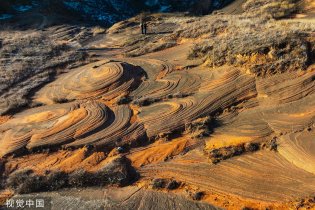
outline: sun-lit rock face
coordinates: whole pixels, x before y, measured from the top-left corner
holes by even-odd
[[[102,104],[93,102],[80,103],[74,102],[76,103],[71,103],[59,105],[54,105],[41,108],[41,107],[16,116],[11,120],[6,123],[1,125],[2,136],[1,141],[1,156],[13,151],[26,147],[30,149],[36,147],[52,145],[59,145],[84,135],[98,128],[108,120],[108,108]]]
[[[222,11],[229,14],[215,14],[202,17],[193,17],[182,14],[152,14],[149,18],[149,34],[145,36],[139,32],[139,18],[135,17],[118,23],[105,32],[80,42],[77,33],[90,31],[85,27],[66,25],[47,26],[43,31],[43,35],[59,42],[75,43],[90,55],[85,64],[72,65],[64,68],[59,66],[53,77],[28,94],[29,106],[17,109],[0,118],[0,179],[0,187],[13,190],[17,193],[38,192],[42,195],[51,195],[58,201],[54,204],[62,206],[64,199],[78,200],[81,195],[88,197],[86,205],[103,205],[110,198],[114,199],[113,208],[160,209],[178,208],[187,209],[217,209],[212,204],[223,209],[296,209],[300,207],[311,210],[315,205],[314,197],[315,181],[315,79],[314,21],[300,17],[277,20],[268,15],[263,17],[251,14],[239,7],[243,1],[239,0]],[[266,5],[279,6],[274,0],[268,0]],[[77,191],[71,187],[96,187]],[[315,13],[306,11],[304,17],[311,17]],[[129,188],[115,188],[111,185],[124,186],[130,184]],[[51,193],[41,192],[48,190],[58,191]],[[158,1],[152,1],[149,5],[154,6]],[[31,80],[35,83],[35,76],[24,82]],[[68,188],[59,192],[60,188]]]
[[[101,61],[84,66],[69,73],[63,77],[61,77],[38,92],[37,97],[37,101],[44,103],[49,103],[49,104],[60,101],[69,101],[77,99],[101,98],[102,99],[110,100],[129,92],[138,86],[140,82],[142,74],[141,69],[126,63],[111,61]]]
[[[41,90],[37,95],[37,101],[41,103],[52,104],[30,110],[14,116],[11,120],[1,125],[1,148],[0,156],[20,150],[24,148],[31,150],[35,148],[55,146],[74,147],[82,146],[86,145],[103,146],[107,145],[111,148],[116,145],[137,140],[145,133],[141,123],[135,123],[131,122],[132,112],[129,106],[125,105],[118,105],[110,108],[100,101],[110,101],[127,94],[138,87],[142,74],[139,68],[123,62],[105,61],[93,63],[79,68],[61,77]]]

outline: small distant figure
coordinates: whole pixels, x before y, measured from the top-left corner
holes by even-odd
[[[144,31],[144,24],[143,20],[140,20],[140,22],[141,34],[145,34],[143,33]]]
[[[141,33],[145,35],[147,34],[147,22],[143,20],[141,20],[140,25],[141,29]]]
[[[140,23],[141,33],[145,35],[147,34],[148,26],[147,22],[148,18],[148,14],[144,12],[142,14],[141,12],[139,19],[140,17]]]
[[[147,32],[147,22],[144,22],[144,33],[146,36]]]

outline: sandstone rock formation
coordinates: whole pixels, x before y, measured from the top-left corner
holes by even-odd
[[[41,195],[52,196],[54,209],[58,209],[62,204],[80,206],[93,209],[105,207],[115,209],[215,209],[219,208],[230,209],[286,209],[313,208],[315,204],[315,155],[314,151],[315,123],[315,38],[315,21],[311,18],[313,10],[292,2],[289,7],[283,6],[286,1],[282,1],[276,17],[272,15],[253,14],[258,5],[273,11],[280,5],[271,0],[256,2],[248,0],[241,10],[234,8],[245,1],[237,1],[216,14],[200,17],[191,17],[183,15],[155,14],[150,17],[150,34],[146,36],[139,34],[137,18],[132,18],[116,24],[104,34],[87,35],[82,39],[73,37],[73,30],[91,32],[89,28],[70,27],[66,25],[47,27],[44,34],[51,33],[50,38],[72,43],[74,48],[89,55],[88,63],[66,67],[32,94],[28,94],[28,100],[39,107],[26,107],[0,117],[0,159],[1,195],[31,192],[19,190],[36,183],[43,187],[33,189]],[[305,16],[289,16],[295,11],[304,12]],[[74,187],[84,188],[83,192],[75,191]],[[56,177],[60,182],[52,182]],[[285,9],[285,15],[279,15]],[[48,190],[57,192],[42,192]]]

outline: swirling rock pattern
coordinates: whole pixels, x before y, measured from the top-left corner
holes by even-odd
[[[189,189],[200,189],[211,198],[218,195],[225,199],[233,197],[237,207],[238,201],[248,200],[266,203],[266,207],[277,202],[283,203],[313,195],[315,187],[314,151],[315,85],[314,81],[315,69],[311,67],[304,71],[292,71],[270,76],[262,79],[252,74],[245,68],[230,66],[211,68],[204,66],[180,66],[182,60],[171,62],[179,54],[183,54],[183,45],[168,52],[168,59],[162,60],[164,54],[157,52],[146,57],[124,58],[119,55],[114,55],[116,51],[99,55],[102,60],[74,69],[60,76],[55,80],[38,91],[33,98],[37,102],[41,102],[43,106],[30,109],[6,118],[0,122],[0,158],[8,158],[7,171],[12,172],[16,167],[24,169],[30,166],[43,174],[46,167],[71,173],[80,168],[93,172],[99,169],[120,153],[127,156],[140,173],[144,186],[154,178],[176,179]],[[225,159],[214,165],[206,154],[217,149],[251,143],[262,143],[275,139],[275,152],[263,148]],[[197,121],[205,124],[200,126],[209,130],[206,136],[193,136],[192,124]],[[21,157],[13,157],[9,154],[21,154]],[[59,31],[61,37],[68,31]],[[146,99],[149,103],[137,103]],[[46,149],[52,149],[47,154]],[[31,151],[40,152],[35,154]]]
[[[294,133],[288,134],[282,137],[280,141],[279,152],[279,153],[289,161],[298,167],[304,169],[304,170],[309,172],[315,174],[315,143],[314,138],[315,140],[315,134],[314,130],[310,130],[309,131],[305,131],[300,133]],[[314,129],[314,125],[313,124],[313,129]]]
[[[315,74],[314,70],[309,72],[301,72],[300,74],[295,72],[280,74],[282,75],[275,75],[267,79],[259,79],[257,82],[257,89],[259,92],[261,98],[261,105],[274,105],[275,103],[280,104],[288,103],[293,102],[302,98],[308,95],[312,95],[315,91],[315,83],[314,78]]]
[[[141,86],[135,91],[131,95],[135,100],[143,98],[150,99],[156,99],[165,98],[169,96],[173,96],[180,93],[183,94],[188,94],[198,90],[200,83],[200,77],[196,75],[185,72],[174,72],[162,78],[152,81],[147,81],[143,82]]]
[[[138,139],[143,135],[143,126],[138,123],[130,124],[131,115],[131,111],[128,106],[119,106],[112,110],[105,105],[101,103],[93,101],[83,102],[76,102],[58,105],[51,105],[34,109],[15,116],[9,121],[1,125],[0,130],[2,134],[0,142],[2,146],[0,150],[0,155],[2,156],[22,148],[32,149],[40,147],[47,147],[64,145],[66,147],[72,147],[88,145],[103,146],[114,146]]]
[[[41,90],[36,97],[38,102],[47,103],[53,103],[54,101],[73,100],[77,99],[100,98],[106,100],[110,100],[131,90],[136,84],[141,75],[139,71],[135,67],[123,62],[100,61],[77,69],[61,77]]]
[[[101,146],[110,148],[140,139],[144,134],[144,129],[142,124],[137,122],[131,122],[132,112],[128,105],[116,106],[109,108],[103,101],[108,101],[119,96],[128,94],[132,90],[137,87],[142,75],[141,69],[124,62],[104,60],[81,67],[63,75],[59,78],[39,91],[35,97],[36,101],[52,105],[42,107],[29,110],[16,115],[9,121],[1,125],[0,129],[1,141],[0,157],[14,152],[18,150],[31,150],[37,148],[46,148],[58,146],[71,147],[79,147],[87,145]],[[55,103],[76,100],[73,102],[62,104],[53,104]]]
[[[162,102],[148,107],[144,107],[139,115],[140,119],[147,127],[147,132],[149,137],[156,135],[162,132],[168,133],[183,127],[186,123],[203,116],[209,115],[219,110],[223,110],[232,104],[242,100],[253,97],[256,93],[255,86],[255,81],[252,77],[241,74],[240,75],[238,70],[232,69],[232,72],[236,71],[236,74],[223,75],[220,79],[224,81],[221,86],[219,85],[216,86],[204,87],[201,91],[196,93],[192,96],[182,99],[173,99],[168,102]],[[232,79],[228,77],[232,75]]]
[[[121,143],[127,141],[139,139],[143,134],[143,127],[141,124],[135,123],[131,125],[130,124],[131,117],[132,115],[131,111],[128,106],[119,106],[114,109],[114,113],[113,120],[107,127],[92,135],[87,136],[86,138],[82,138],[66,146],[83,146],[89,144],[94,144],[97,146],[102,146],[111,144],[112,145],[117,145],[117,143]]]
[[[0,129],[2,134],[1,143],[1,156],[22,148],[26,147],[30,149],[38,147],[47,146],[60,145],[78,138],[85,136],[99,128],[102,125],[109,119],[108,112],[108,108],[104,105],[100,103],[90,101],[81,103],[77,102],[47,106],[38,108],[16,115],[9,121],[1,125]]]
[[[301,195],[306,195],[314,193],[315,181],[314,175],[296,167],[280,155],[273,152],[258,152],[253,155],[247,155],[230,160],[218,165],[212,165],[207,162],[200,153],[189,154],[171,162],[167,162],[149,166],[145,166],[141,171],[143,175],[164,178],[168,178],[175,177],[179,180],[199,187],[204,190],[208,189],[209,191],[213,192],[226,194],[227,193],[252,199],[256,199],[268,202],[289,200]]]

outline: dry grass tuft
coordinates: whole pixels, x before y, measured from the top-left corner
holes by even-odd
[[[292,14],[298,10],[297,0],[247,0],[243,6],[243,8],[246,12],[251,14],[255,14],[256,16],[269,15],[274,18],[283,18],[288,16]]]
[[[0,34],[2,38],[2,46],[0,49],[0,115],[16,110],[23,106],[28,106],[30,102],[28,96],[33,90],[50,81],[57,74],[57,69],[85,59],[86,54],[81,52],[77,52],[67,44],[58,42],[50,39],[39,32],[21,32],[17,31],[3,30]]]
[[[277,22],[263,18],[247,18],[235,16],[233,21],[228,19],[224,34],[215,35],[210,32],[206,33],[207,38],[201,43],[195,44],[188,56],[188,59],[203,58],[209,67],[217,67],[225,64],[244,67],[257,76],[264,76],[281,72],[304,69],[310,64],[310,55],[312,51],[311,47],[313,44],[306,38],[312,30],[312,25],[306,25],[302,28],[299,24],[282,25]],[[203,29],[203,31],[212,31],[208,30]]]

